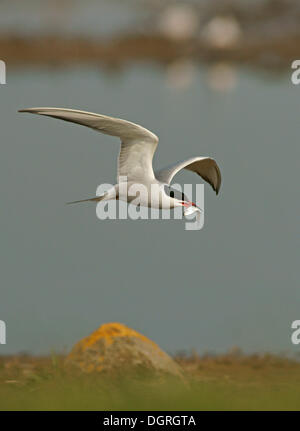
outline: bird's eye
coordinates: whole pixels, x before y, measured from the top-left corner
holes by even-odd
[[[185,201],[186,199],[184,195],[181,191],[174,189],[171,188],[166,186],[164,190],[165,190],[165,192],[169,197],[174,198],[178,200],[182,200]]]

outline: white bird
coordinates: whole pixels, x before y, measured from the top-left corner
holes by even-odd
[[[118,163],[117,183],[103,195],[69,203],[74,203],[90,201],[99,201],[115,199],[125,200],[131,203],[137,196],[129,196],[127,192],[123,195],[120,191],[125,184],[126,192],[129,187],[138,184],[143,185],[148,193],[144,196],[140,196],[139,205],[164,209],[179,207],[185,208],[185,215],[191,214],[193,206],[197,211],[201,210],[183,194],[169,186],[173,178],[180,170],[185,169],[195,172],[212,186],[217,195],[221,184],[221,175],[220,170],[215,160],[209,157],[194,157],[181,161],[155,172],[152,165],[152,159],[158,144],[158,136],[141,126],[128,121],[94,113],[71,109],[42,107],[25,109],[18,111],[48,116],[86,126],[108,135],[119,137],[121,141],[121,145]]]

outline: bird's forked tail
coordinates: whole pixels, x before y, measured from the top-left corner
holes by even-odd
[[[103,196],[99,196],[92,198],[85,199],[83,200],[79,200],[65,203],[67,204],[67,205],[79,203],[91,201],[89,202],[96,202],[100,201],[104,199],[105,195],[101,195]]]

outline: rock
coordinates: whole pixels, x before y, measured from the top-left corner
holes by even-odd
[[[173,359],[160,349],[158,345],[143,335],[128,327],[119,323],[109,323],[101,325],[98,329],[88,336],[79,341],[73,348],[66,359],[66,364],[77,367],[83,372],[89,373],[94,372],[107,373],[117,375],[132,372],[135,374],[160,375],[168,375],[183,378],[183,373],[180,367]]]

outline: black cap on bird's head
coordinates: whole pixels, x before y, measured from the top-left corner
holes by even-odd
[[[187,207],[194,206],[196,207],[196,204],[190,201],[188,197],[181,191],[176,189],[176,188],[165,185],[164,188],[166,195],[180,202],[183,207]]]

